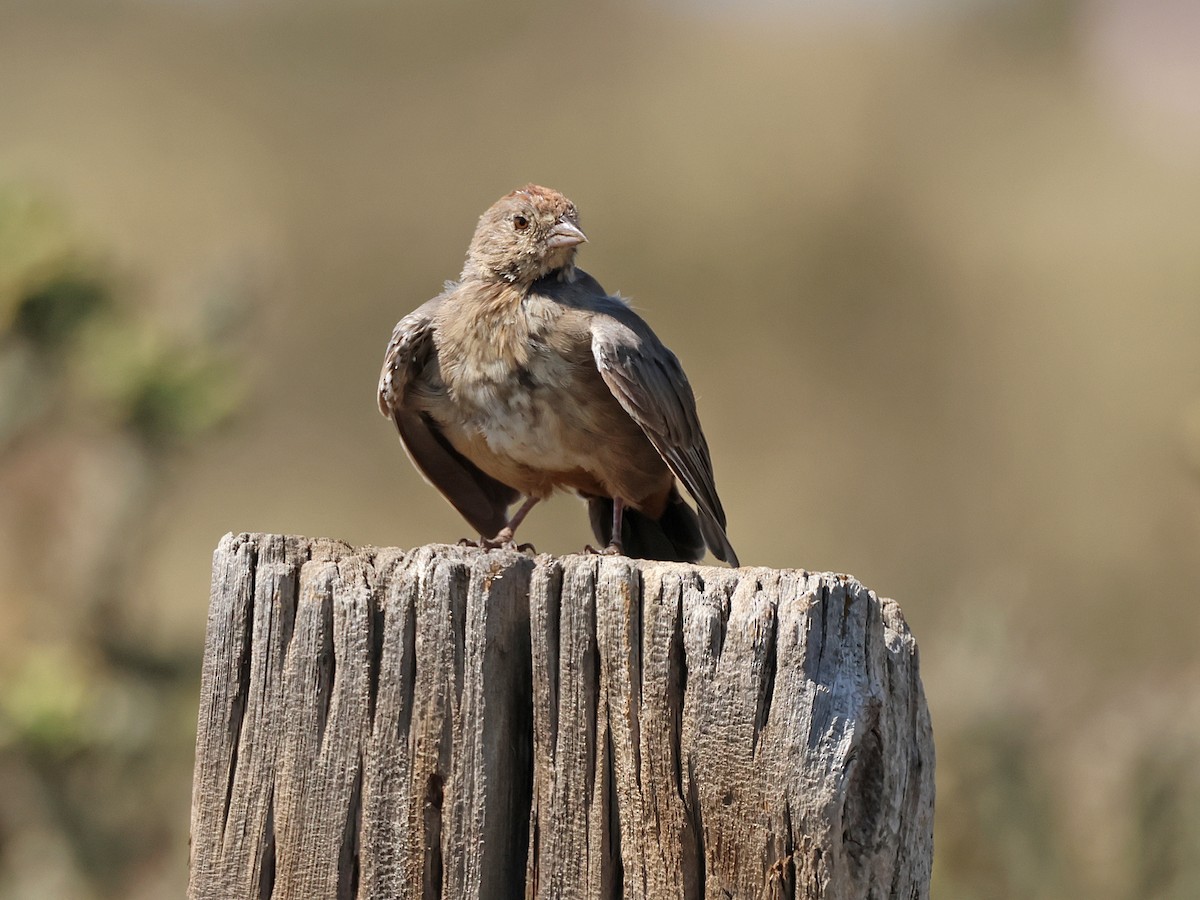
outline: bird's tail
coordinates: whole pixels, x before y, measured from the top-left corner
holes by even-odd
[[[621,540],[624,555],[634,558],[684,562],[696,562],[704,556],[705,542],[696,512],[684,500],[674,487],[662,516],[656,520],[627,506],[623,511]],[[595,536],[603,547],[611,543],[612,531],[613,500],[605,497],[590,497],[588,501],[590,519]]]

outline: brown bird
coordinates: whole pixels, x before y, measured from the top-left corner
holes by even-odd
[[[480,534],[482,546],[512,545],[516,529],[535,504],[559,489],[572,490],[587,500],[593,531],[607,552],[652,559],[694,561],[703,556],[705,546],[733,567],[740,564],[726,534],[726,517],[716,491],[709,451],[698,420],[693,392],[676,357],[621,297],[607,294],[596,280],[573,265],[577,246],[588,239],[580,229],[575,205],[559,192],[532,184],[502,197],[480,218],[459,280],[397,323],[386,352],[378,389],[379,410],[394,422],[412,462]],[[698,514],[681,498],[677,478],[697,504]],[[524,498],[511,518],[508,507]]]

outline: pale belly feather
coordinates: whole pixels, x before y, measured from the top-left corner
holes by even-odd
[[[477,435],[494,455],[507,459],[518,465],[536,469],[571,470],[587,463],[575,450],[580,424],[572,413],[574,402],[569,396],[544,386],[526,387],[516,390],[478,383],[459,393],[464,429]]]

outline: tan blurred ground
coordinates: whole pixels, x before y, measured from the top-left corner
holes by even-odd
[[[531,179],[561,189],[578,203],[589,239],[579,262],[608,288],[626,294],[684,362],[698,395],[735,546],[746,564],[847,571],[901,602],[920,643],[940,758],[935,897],[1185,897],[1200,889],[1200,864],[1169,842],[1200,840],[1200,785],[1192,761],[1200,746],[1200,112],[1200,17],[1185,2],[1001,2],[900,12],[869,3],[837,16],[827,4],[796,11],[653,3],[240,4],[230,2],[0,3],[0,181],[36,186],[69,209],[79,231],[141,285],[155,316],[186,322],[188,298],[231,279],[251,283],[262,307],[250,321],[252,390],[241,419],[177,464],[153,523],[152,553],[123,603],[137,641],[193,661],[202,646],[210,552],[224,531],[255,530],[330,535],[356,543],[409,546],[463,536],[464,523],[410,468],[372,398],[380,357],[394,321],[456,275],[476,217],[497,196]],[[179,830],[102,888],[68,877],[61,896],[177,897],[184,881],[191,700],[181,698],[179,760],[156,760],[154,796]],[[521,534],[543,551],[573,551],[589,538],[581,505],[565,497],[534,513]],[[0,618],[13,642],[35,647],[49,614],[20,592],[0,596]],[[12,872],[19,836],[0,832],[0,898],[29,896],[30,875]]]

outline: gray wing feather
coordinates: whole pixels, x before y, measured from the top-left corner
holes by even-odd
[[[392,416],[407,454],[420,472],[481,535],[493,538],[507,523],[507,508],[520,497],[517,491],[489,476],[455,450],[432,421],[426,415],[398,409]]]
[[[408,403],[411,388],[421,377],[435,356],[433,316],[444,299],[443,293],[398,322],[388,345],[378,387],[378,401],[381,412],[395,423],[406,452],[415,466],[481,535],[492,537],[506,525],[508,507],[520,497],[517,491],[489,476],[455,450],[432,419]]]
[[[400,320],[395,327],[387,347],[378,385],[378,403],[381,414],[388,418],[392,417],[393,410],[402,407],[410,384],[423,370],[434,350],[433,341],[433,317],[445,297],[444,293],[427,302]]]
[[[673,473],[683,484],[698,506],[703,534],[715,555],[736,567],[737,558],[725,532],[726,517],[715,488],[710,453],[697,416],[694,394],[678,360],[628,308],[611,300],[592,321],[592,350],[600,374],[619,403],[642,429]]]

